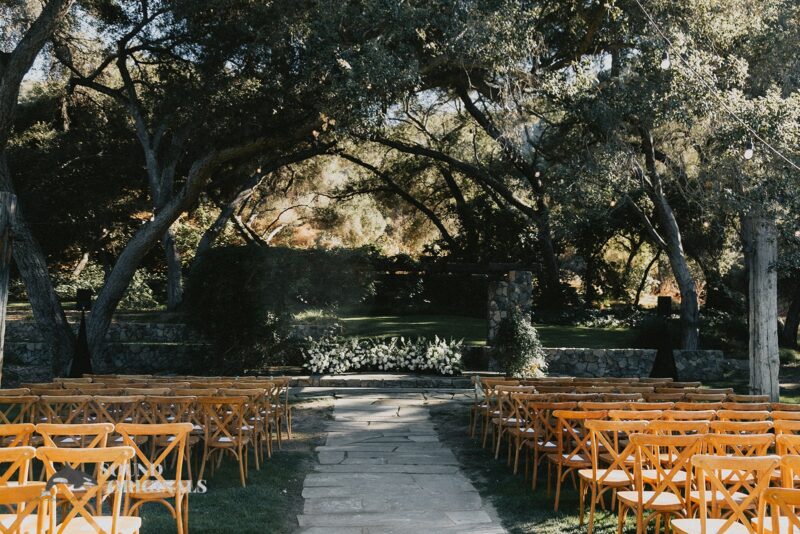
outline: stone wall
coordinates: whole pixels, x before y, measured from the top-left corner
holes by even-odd
[[[517,309],[524,314],[531,314],[533,301],[533,282],[532,273],[528,271],[510,271],[503,280],[490,283],[489,288],[487,312],[488,326],[487,341],[493,340],[503,319],[507,317],[512,310]]]
[[[548,373],[581,377],[646,377],[650,375],[657,351],[650,349],[600,349],[578,348],[544,348],[548,364]],[[718,379],[733,374],[747,373],[747,362],[725,358],[722,351],[708,350],[687,351],[677,350],[674,353],[679,380],[693,381],[695,380],[706,381]]]

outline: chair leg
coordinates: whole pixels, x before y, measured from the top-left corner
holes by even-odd
[[[243,453],[243,449],[239,447],[238,458],[241,484],[243,488],[246,487],[245,474],[245,470],[244,463],[246,460]]]
[[[626,513],[627,513],[625,505],[621,501],[619,505],[618,518],[618,525],[617,534],[623,534],[623,527],[625,520]]]
[[[584,509],[585,505],[584,501],[585,497],[585,482],[581,477],[580,481],[579,494],[579,526],[583,526],[584,518]]]
[[[557,512],[559,504],[561,487],[562,479],[562,474],[563,468],[561,463],[557,463],[556,491],[554,505],[554,511]]]
[[[208,448],[204,446],[203,454],[201,462],[201,465],[198,476],[198,480],[202,480],[204,472],[207,459],[208,459]]]
[[[592,484],[591,498],[589,515],[588,528],[588,534],[592,534],[593,530],[593,526],[596,508],[596,503],[597,499],[596,488],[594,484]]]

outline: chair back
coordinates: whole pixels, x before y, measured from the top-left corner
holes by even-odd
[[[737,456],[742,457],[763,456],[767,455],[775,440],[774,434],[708,434],[706,437],[706,449],[707,453],[721,456]]]
[[[773,423],[776,434],[800,434],[800,421],[790,420],[777,420]]]
[[[187,443],[187,437],[193,428],[192,423],[145,424],[120,423],[116,427],[116,432],[122,436],[124,446],[131,447],[135,453],[135,466],[131,475],[136,492],[168,493],[173,497],[179,496],[188,490],[182,482],[182,471]],[[161,438],[166,445],[157,455],[145,454],[137,444],[136,437],[145,437],[150,439]],[[168,459],[174,459],[175,470],[171,483],[164,478],[165,467]]]
[[[65,483],[55,483],[57,494],[68,508],[55,531],[58,534],[68,531],[70,522],[77,518],[83,519],[93,531],[99,534],[114,534],[118,533],[117,524],[120,514],[124,487],[129,478],[129,462],[135,456],[134,448],[121,446],[120,447],[81,449],[72,449],[41,447],[36,450],[36,457],[44,463],[48,478],[53,476],[58,470],[58,466],[69,466],[76,469],[85,464],[95,464],[93,475],[97,485],[87,485],[77,488]],[[101,503],[113,492],[110,529],[106,530],[96,521],[95,506],[91,504],[92,500]]]
[[[700,410],[696,411],[690,410],[686,411],[682,410],[669,410],[664,412],[663,418],[667,420],[680,421],[713,421],[716,417],[716,412],[712,410]]]
[[[2,395],[0,398],[0,424],[4,425],[11,424],[28,423],[33,420],[34,409],[39,398],[37,395]]]
[[[601,485],[610,477],[621,471],[627,477],[632,485],[634,482],[634,468],[630,460],[635,454],[635,446],[629,438],[631,434],[642,433],[647,430],[648,422],[644,421],[616,421],[590,420],[585,423],[586,430],[590,431],[592,471],[592,480]],[[602,464],[606,465],[601,470]]]
[[[770,432],[773,426],[772,421],[713,421],[709,424],[711,432],[718,433],[743,434],[764,434]]]
[[[45,446],[55,448],[101,448],[107,446],[108,436],[114,429],[114,425],[109,423],[66,424],[39,423],[36,427],[37,434],[41,435]]]
[[[601,420],[606,418],[607,412],[601,410],[591,411],[559,410],[554,410],[553,415],[557,421],[558,432],[557,439],[557,450],[556,454],[561,456],[566,463],[584,464],[589,465],[592,456],[591,447],[591,434],[586,430],[585,423],[591,420]]]
[[[722,409],[717,411],[717,418],[721,421],[765,421],[770,419],[770,411],[734,410]]]
[[[142,415],[142,404],[145,398],[143,395],[126,395],[124,396],[94,396],[93,401],[91,405],[95,421],[114,424],[126,422],[138,423]]]
[[[800,421],[800,411],[777,411],[777,410],[770,413],[772,420],[775,422],[786,420],[787,421]]]
[[[42,482],[30,482],[21,486],[0,486],[0,506],[7,507],[15,511],[6,515],[0,525],[0,534],[40,534],[46,532],[45,518],[51,514],[50,509],[53,500],[46,490],[46,484]],[[35,522],[28,520],[33,518],[35,513],[36,518]],[[32,529],[31,522],[35,525]]]
[[[248,398],[244,396],[237,396],[227,397],[218,396],[214,397],[200,397],[197,401],[201,407],[203,419],[204,434],[206,443],[229,443],[233,445],[241,444],[247,428],[249,428],[247,420],[248,410]]]
[[[656,410],[632,410],[627,409],[623,410],[608,410],[608,418],[617,421],[654,421],[662,418],[663,412]]]
[[[782,456],[787,455],[800,455],[800,435],[788,434],[775,434],[776,450],[777,454]]]
[[[800,482],[800,455],[795,453],[783,455],[781,458],[781,470],[783,487],[788,488],[796,488]]]
[[[29,479],[29,472],[31,460],[35,457],[35,448],[27,446],[19,446],[17,447],[7,447],[0,449],[0,465],[4,466],[0,475],[0,486],[6,486],[13,482],[20,484],[27,483]]]
[[[652,421],[648,428],[649,433],[668,435],[687,435],[706,434],[709,429],[709,421],[701,420],[692,420],[688,421],[684,420],[674,420],[662,419]]]
[[[5,447],[9,447],[28,446],[31,436],[35,430],[35,425],[31,423],[18,423],[16,424],[0,424],[0,446]]]
[[[635,448],[634,474],[635,478],[635,489],[638,494],[638,502],[643,504],[637,508],[637,524],[643,525],[644,509],[651,509],[663,494],[668,493],[674,494],[686,510],[691,477],[685,476],[681,481],[681,474],[691,472],[691,458],[702,451],[704,434],[686,435],[669,435],[648,433],[648,434],[631,434],[630,439]],[[652,490],[645,496],[643,472],[645,466],[650,466],[654,476],[647,481]],[[670,459],[669,463],[662,461],[665,457]]]
[[[759,528],[768,529],[773,533],[782,533],[787,532],[791,533],[800,532],[800,489],[780,488],[770,488],[765,491],[763,501],[762,510],[770,509],[769,517],[765,517],[764,513],[759,513]]]
[[[41,395],[36,406],[37,414],[37,422],[55,424],[79,424],[87,422],[89,417],[90,405],[92,401],[92,397],[87,395]]]
[[[780,456],[761,456],[753,457],[697,455],[692,460],[700,498],[700,521],[704,528],[708,520],[709,508],[714,516],[720,515],[719,510],[725,509],[724,522],[715,532],[724,532],[733,527],[737,522],[745,526],[750,534],[757,534],[757,527],[752,524],[750,510],[759,510],[759,500],[770,485],[772,474],[780,464]]]
[[[627,410],[647,411],[663,411],[670,410],[674,407],[674,402],[655,402],[643,401],[641,402],[632,402],[628,403]]]

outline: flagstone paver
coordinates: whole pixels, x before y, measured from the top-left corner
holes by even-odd
[[[483,501],[471,482],[460,471],[456,457],[439,439],[422,396],[389,392],[340,397],[335,401],[334,418],[327,426],[326,444],[317,448],[318,462],[313,473],[308,474],[303,485],[304,513],[297,518],[302,532],[308,534],[420,534],[426,532],[469,534],[496,534],[505,532],[490,505]]]

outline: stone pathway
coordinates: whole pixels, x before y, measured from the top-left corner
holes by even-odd
[[[472,534],[493,534],[505,532],[490,505],[484,503],[471,483],[459,470],[457,461],[452,451],[439,441],[421,394],[386,393],[382,395],[350,396],[335,400],[334,420],[327,424],[327,444],[318,448],[318,463],[304,481],[304,513],[297,518],[302,532],[309,534],[423,534],[429,532]]]

